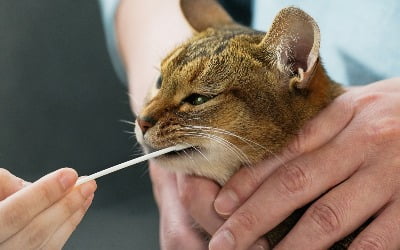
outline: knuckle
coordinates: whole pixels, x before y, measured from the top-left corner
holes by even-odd
[[[311,130],[312,130],[311,126],[308,123],[307,125],[303,127],[298,135],[294,137],[294,139],[288,144],[287,149],[287,150],[292,157],[295,156],[302,154],[304,152],[305,144],[303,137],[304,138],[309,138],[308,136],[306,137],[306,135],[311,134]]]
[[[286,196],[295,194],[301,192],[305,191],[311,184],[311,178],[307,176],[304,170],[303,164],[297,163],[291,166],[282,166],[278,171],[278,178],[279,182],[278,189],[282,194]]]
[[[400,119],[391,117],[389,118],[384,118],[368,124],[365,128],[367,136],[367,140],[374,145],[379,145],[392,140],[394,139],[398,139],[400,136]]]
[[[357,111],[359,111],[381,99],[384,98],[384,94],[379,92],[369,93],[371,92],[367,93],[361,94],[353,98],[353,105]]]
[[[28,246],[32,248],[30,249],[36,249],[41,245],[43,244],[45,240],[48,236],[48,232],[46,227],[42,227],[38,226],[29,231],[26,240]]]
[[[238,213],[236,215],[236,222],[233,224],[237,224],[238,228],[245,229],[243,230],[249,231],[253,231],[256,225],[259,220],[255,214],[249,211],[238,211]]]
[[[62,207],[64,214],[69,215],[71,215],[75,213],[78,208],[76,204],[76,201],[72,198],[67,196],[66,198],[65,196],[63,203],[62,202]]]
[[[356,239],[350,247],[350,249],[355,250],[360,249],[377,250],[381,250],[388,249],[388,245],[386,241],[380,236],[376,234],[370,234],[372,233],[362,236],[358,239]]]
[[[47,204],[52,204],[54,202],[53,193],[49,185],[40,185],[38,188],[37,193],[38,191],[38,196],[42,201],[43,202]]]
[[[337,209],[332,205],[328,203],[318,203],[316,204],[310,208],[310,211],[308,215],[308,219],[316,226],[316,230],[317,230],[322,234],[329,234],[337,232],[341,229],[341,223],[339,213]]]
[[[265,177],[265,175],[262,171],[258,171],[266,168],[257,168],[259,169],[251,168],[243,168],[243,170],[241,170],[243,174],[239,179],[236,179],[235,183],[229,182],[225,185],[228,189],[234,190],[235,192],[236,193],[240,195],[242,190],[253,190],[259,186],[263,181]]]
[[[85,213],[85,209],[80,209],[77,216],[72,216],[71,219],[68,220],[69,228],[68,232],[72,232],[76,229]]]

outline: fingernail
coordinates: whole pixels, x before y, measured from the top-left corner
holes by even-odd
[[[251,250],[265,250],[270,248],[267,248],[266,245],[265,247],[263,243],[257,243],[253,245],[250,249]]]
[[[64,171],[64,172],[59,178],[59,182],[64,190],[66,190],[71,187],[75,182],[77,178],[77,176],[75,172],[71,171]]]
[[[239,199],[235,192],[231,190],[225,190],[217,197],[214,203],[214,206],[217,212],[222,215],[228,215],[232,214],[233,210],[239,205]]]
[[[94,184],[90,182],[91,183],[87,183],[83,184],[80,188],[80,191],[83,197],[85,197],[87,199],[93,194],[97,187],[98,186]]]
[[[222,230],[213,237],[212,238],[209,244],[209,249],[212,250],[233,250],[235,247],[235,240],[233,235],[230,231],[226,230]]]

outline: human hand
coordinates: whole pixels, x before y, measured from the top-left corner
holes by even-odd
[[[76,172],[72,169],[61,169],[47,175],[32,184],[25,185],[23,180],[13,175],[5,169],[0,169],[0,249],[61,249],[83,217],[92,201],[96,187],[96,183],[91,181],[75,188],[74,185],[78,177]]]
[[[193,226],[194,223],[187,210],[185,210],[180,201],[177,184],[177,175],[159,166],[155,166],[153,162],[150,162],[150,174],[153,185],[153,192],[159,209],[160,219],[160,243],[161,249],[168,250],[177,250],[181,249],[184,250],[188,249],[199,250],[207,249],[207,243],[197,230]]]
[[[331,105],[306,125],[292,143],[278,157],[263,162],[253,168],[244,168],[232,177],[220,192],[214,204],[219,214],[229,217],[214,235],[210,243],[210,249],[246,249],[260,237],[275,227],[296,209],[318,198],[311,206],[292,230],[275,249],[325,249],[352,232],[370,217],[374,216],[373,221],[358,236],[351,245],[349,249],[400,249],[400,168],[400,78],[395,78],[352,89],[336,99]]]
[[[150,174],[153,184],[153,192],[159,209],[160,219],[160,241],[161,249],[168,250],[190,249],[197,250],[203,250],[208,249],[208,243],[198,229],[196,225],[197,224],[210,235],[214,234],[223,223],[224,221],[215,211],[213,205],[220,188],[217,184],[210,180],[204,178],[172,173],[167,170],[150,162]],[[256,243],[266,245],[266,241],[262,240]]]
[[[223,219],[226,215],[217,213],[214,207],[214,202],[221,189],[216,183],[205,178],[178,174],[177,177],[177,183],[179,198],[184,209],[197,224],[210,235],[212,235],[224,224],[225,220]],[[268,249],[268,244],[266,240],[261,238],[248,249]]]

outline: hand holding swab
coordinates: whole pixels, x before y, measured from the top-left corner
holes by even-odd
[[[80,177],[77,181],[75,185],[76,186],[80,185],[88,181],[93,180],[100,177],[122,169],[130,166],[162,155],[173,151],[177,151],[182,150],[186,148],[188,148],[188,146],[178,145],[166,148],[150,153],[134,159],[125,162],[103,170],[95,173],[88,176]]]

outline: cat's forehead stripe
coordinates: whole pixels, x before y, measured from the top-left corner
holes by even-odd
[[[256,31],[243,26],[237,26],[239,25],[232,26],[226,25],[228,26],[219,27],[218,29],[210,28],[196,35],[191,39],[179,47],[178,47],[164,59],[161,66],[164,72],[170,72],[176,70],[178,66],[179,68],[196,61],[199,57],[207,60],[224,52],[235,39],[239,41],[242,39],[253,42],[257,42],[258,38],[262,39],[265,34],[264,32]],[[235,45],[237,51],[237,44],[236,46]]]
[[[184,45],[175,51],[173,53],[168,59],[165,63],[173,63],[177,65],[181,65],[187,64],[200,57],[207,57],[220,54],[228,47],[230,41],[238,36],[243,35],[259,35],[261,32],[249,31],[245,29],[227,30],[218,30],[210,29],[205,32],[200,34],[188,43]]]
[[[175,49],[171,54],[166,57],[162,63],[163,65],[167,65],[171,64],[171,62],[185,49],[182,47],[178,47],[180,48]]]

